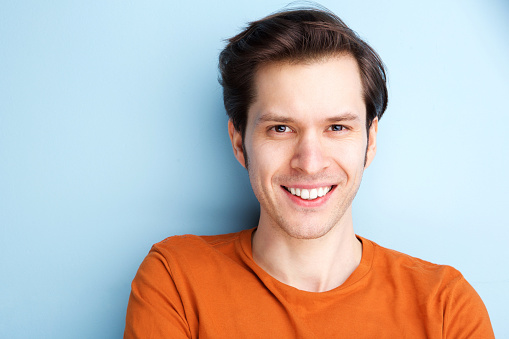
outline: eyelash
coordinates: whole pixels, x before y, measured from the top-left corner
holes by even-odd
[[[275,132],[278,133],[285,133],[286,131],[287,130],[283,131],[280,131],[276,130],[280,127],[281,127],[285,128],[291,131],[291,128],[285,125],[275,125],[270,128],[270,130]]]
[[[339,132],[345,130],[346,128],[345,126],[337,124],[333,124],[335,125],[332,125],[327,129],[334,132]],[[334,127],[338,127],[341,129],[337,130],[333,130]]]
[[[286,132],[291,131],[293,130],[289,127],[285,125],[275,125],[271,127],[270,128],[269,130],[279,134],[288,133]],[[346,130],[347,128],[346,126],[338,124],[336,124],[329,126],[327,129],[327,131],[336,132],[340,132]],[[278,128],[285,128],[285,130],[283,131],[278,131]],[[334,128],[339,128],[339,130],[334,130]]]

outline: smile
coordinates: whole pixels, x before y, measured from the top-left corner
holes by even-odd
[[[284,188],[293,195],[305,200],[314,200],[321,197],[325,196],[332,188],[334,186],[319,187],[310,189],[300,188],[296,188],[292,187],[290,188],[283,186],[282,187]]]

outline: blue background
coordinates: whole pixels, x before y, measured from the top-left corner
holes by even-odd
[[[237,33],[250,20],[258,19],[288,4],[282,1],[91,1],[0,1],[0,338],[113,338],[122,336],[131,279],[152,244],[170,235],[186,233],[215,234],[256,226],[258,209],[245,172],[232,157],[217,77],[217,56],[227,38]],[[507,139],[509,82],[509,6],[504,0],[430,1],[329,1],[321,2],[335,12],[377,50],[388,67],[390,104],[379,126],[378,153],[365,178],[354,204],[354,223],[356,232],[383,245],[433,262],[450,264],[459,269],[477,290],[487,306],[497,337],[509,337],[506,306],[509,302],[508,168],[509,150]]]

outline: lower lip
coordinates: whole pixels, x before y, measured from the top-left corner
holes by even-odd
[[[329,192],[325,195],[322,197],[317,198],[312,200],[306,200],[302,199],[299,197],[292,194],[284,188],[282,186],[281,188],[288,196],[294,203],[302,207],[307,207],[312,208],[319,207],[327,202],[330,197],[330,196],[334,190],[335,190],[336,186],[333,186]]]

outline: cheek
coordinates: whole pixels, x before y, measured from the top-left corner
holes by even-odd
[[[280,145],[268,142],[264,143],[259,143],[248,152],[249,158],[249,172],[252,183],[259,182],[266,184],[271,182],[272,177],[284,169],[285,163],[289,164],[289,155],[291,154],[291,150]]]
[[[329,153],[338,162],[348,167],[356,167],[359,162],[364,162],[366,151],[366,147],[365,143],[356,142],[353,140],[343,140],[340,144],[336,144],[332,145],[329,149]]]
[[[366,150],[362,144],[358,143],[355,145],[351,145],[343,147],[337,147],[334,152],[333,158],[335,163],[338,168],[343,174],[344,177],[347,182],[355,182],[360,180],[364,171],[365,158]]]

